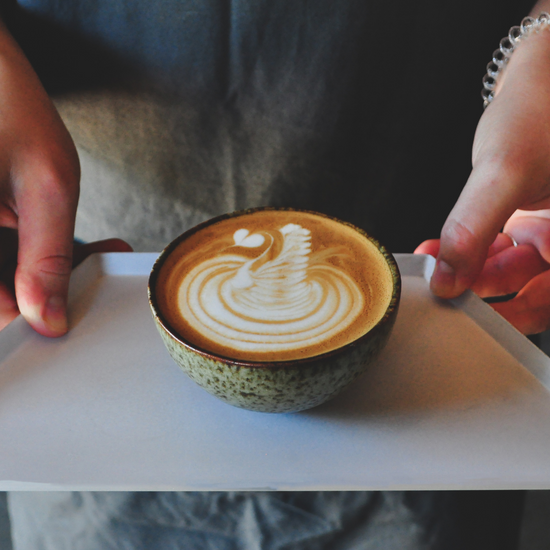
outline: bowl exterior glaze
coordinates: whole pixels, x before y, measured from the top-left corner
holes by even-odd
[[[168,332],[155,315],[155,320],[157,328],[171,357],[192,380],[208,392],[231,405],[254,411],[274,413],[296,412],[314,407],[331,399],[351,384],[358,376],[364,372],[385,346],[392,330],[397,312],[396,307],[385,323],[374,328],[368,334],[369,338],[347,346],[334,353],[312,358],[306,362],[271,363],[265,366],[247,365],[203,354],[185,345]]]
[[[152,269],[148,287],[149,302],[156,326],[171,357],[190,378],[205,390],[228,404],[254,411],[275,413],[296,412],[317,406],[336,396],[366,370],[387,343],[397,316],[401,292],[401,279],[395,259],[380,243],[360,229],[346,222],[339,222],[352,227],[371,241],[384,256],[393,278],[393,291],[390,303],[382,319],[367,333],[355,341],[336,350],[314,357],[278,362],[246,362],[214,355],[193,345],[179,336],[164,320],[156,305],[154,290],[157,275],[164,260],[174,248],[187,234],[224,218],[270,208],[260,208],[246,211],[227,214],[203,223],[177,238],[162,252]],[[313,212],[309,212],[324,217],[329,217]]]

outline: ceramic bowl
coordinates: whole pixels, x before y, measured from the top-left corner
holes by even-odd
[[[160,268],[173,249],[190,234],[210,223],[242,213],[232,213],[209,220],[178,237],[162,252],[152,268],[148,286],[149,303],[157,329],[171,357],[191,379],[208,392],[231,405],[254,411],[274,413],[296,412],[317,406],[336,396],[364,372],[385,346],[392,330],[398,311],[401,289],[401,279],[395,259],[380,243],[358,228],[353,228],[374,243],[385,259],[393,277],[393,288],[391,300],[385,314],[371,330],[353,342],[335,350],[309,358],[276,362],[260,362],[237,360],[216,355],[202,349],[181,337],[164,318],[158,307],[155,295],[155,285]]]

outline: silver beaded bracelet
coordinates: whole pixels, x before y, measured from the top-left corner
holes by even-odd
[[[483,89],[481,93],[484,102],[483,105],[484,109],[492,102],[499,74],[504,70],[512,54],[519,43],[533,33],[537,33],[550,25],[550,14],[543,12],[538,18],[526,17],[522,20],[521,25],[512,27],[507,36],[500,41],[499,49],[495,50],[492,60],[487,66],[487,73],[483,78]]]

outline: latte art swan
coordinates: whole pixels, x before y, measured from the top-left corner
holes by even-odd
[[[327,261],[328,256],[339,252],[335,249],[312,253],[310,230],[297,224],[289,223],[277,230],[268,230],[251,233],[243,227],[233,233],[234,244],[220,253],[197,264],[184,276],[178,291],[178,305],[181,314],[191,326],[206,338],[236,350],[263,353],[305,348],[330,339],[348,328],[365,309],[365,301],[370,299],[370,289],[360,289],[355,281],[341,269]],[[257,251],[257,255],[239,253],[239,248]]]

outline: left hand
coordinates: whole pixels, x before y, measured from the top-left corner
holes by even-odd
[[[17,262],[18,237],[16,230],[4,228],[0,228],[0,240],[2,243],[0,250],[0,331],[20,314],[15,297],[14,278]],[[133,250],[126,242],[119,239],[109,239],[102,241],[98,241],[82,245],[74,245],[73,254],[73,269],[93,253],[114,252],[128,252]]]

